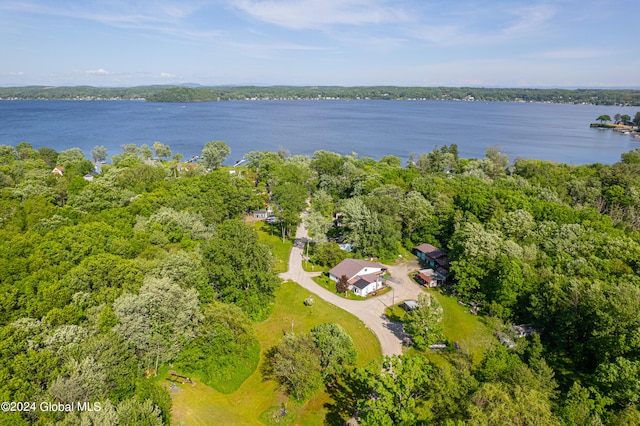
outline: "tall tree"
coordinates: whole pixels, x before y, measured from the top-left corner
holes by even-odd
[[[216,293],[218,299],[226,303],[233,303],[240,307],[254,320],[260,320],[266,318],[270,312],[270,308],[279,280],[272,270],[274,263],[269,246],[259,241],[255,229],[237,220],[229,220],[220,224],[216,229],[211,239],[203,248],[204,264],[209,274],[209,281]]]
[[[315,243],[322,243],[327,241],[326,233],[330,229],[332,225],[332,221],[323,216],[319,211],[315,210],[311,210],[303,219],[304,223]]]
[[[169,145],[156,141],[153,145],[153,150],[156,156],[160,159],[166,159],[170,157],[171,157],[172,152],[169,146]]]
[[[101,145],[99,146],[95,146],[91,151],[91,155],[94,162],[95,163],[102,162],[106,160],[107,156],[107,150],[108,149]]]
[[[146,161],[151,159],[153,155],[153,151],[149,145],[145,143],[141,145],[138,151],[142,159]]]
[[[231,152],[231,151],[227,144],[223,141],[218,140],[218,141],[207,142],[204,147],[201,154],[202,160],[206,168],[211,169],[218,169],[221,165]]]
[[[283,242],[288,237],[295,233],[295,229],[300,222],[300,214],[306,206],[306,201],[308,193],[306,187],[300,184],[285,182],[272,188],[273,199],[278,204],[279,210],[276,214],[280,221]]]
[[[472,397],[468,407],[469,417],[466,424],[479,426],[522,425],[560,426],[560,421],[553,415],[551,402],[536,390],[524,388],[517,386],[510,388],[502,383],[495,383],[491,382],[483,384],[480,388]]]
[[[305,401],[321,388],[322,383],[321,366],[318,350],[311,335],[305,334],[296,335],[292,333],[287,333],[278,345],[270,351],[265,371],[267,375],[276,379],[289,394],[298,401]]]
[[[140,357],[146,361],[147,368],[157,370],[159,363],[175,359],[184,345],[194,337],[196,328],[202,317],[196,290],[192,289],[185,291],[168,279],[147,278],[138,294],[125,293],[114,302],[113,310],[119,320],[119,324],[114,328],[135,346]]]
[[[407,316],[404,326],[405,331],[412,336],[412,339],[417,349],[422,350],[427,350],[429,345],[443,341],[444,337],[441,324],[443,311],[441,306],[435,297],[428,293],[424,293],[419,295],[418,303],[418,307],[410,311]]]
[[[374,362],[365,369],[358,369],[354,374],[356,381],[366,388],[370,390],[365,399],[359,402],[360,414],[360,425],[380,425],[415,424],[427,419],[421,418],[416,408],[427,394],[428,390],[429,377],[432,372],[432,367],[426,358],[420,355],[411,357],[394,355],[393,357],[385,357],[381,366]]]
[[[355,363],[357,355],[354,348],[353,341],[349,335],[340,325],[333,323],[326,323],[317,326],[310,330],[310,334],[320,352],[320,362],[323,376],[330,377],[342,372],[346,367]]]

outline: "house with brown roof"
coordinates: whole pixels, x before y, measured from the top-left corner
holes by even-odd
[[[413,253],[423,262],[429,266],[435,269],[442,268],[447,269],[449,264],[449,259],[447,253],[430,244],[424,243],[420,245],[413,247]]]
[[[346,259],[329,271],[329,278],[335,282],[338,282],[342,276],[346,276],[349,285],[349,289],[359,296],[366,296],[372,292],[380,289],[386,285],[386,283],[383,277],[387,270],[385,266],[375,262],[371,262],[357,259]]]
[[[64,176],[64,172],[65,170],[63,166],[57,166],[52,170],[52,174],[59,176]]]
[[[415,276],[417,281],[427,287],[433,288],[442,285],[445,281],[447,277],[443,274],[430,268],[426,269],[421,269]]]

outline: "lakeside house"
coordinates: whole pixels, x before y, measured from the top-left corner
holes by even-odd
[[[254,210],[252,211],[252,215],[255,219],[262,220],[266,220],[270,223],[274,223],[274,221],[269,219],[275,219],[275,216],[273,216],[273,209],[271,205],[267,205],[266,209],[262,209]]]
[[[253,211],[253,217],[256,219],[262,220],[267,219],[268,214],[267,210],[263,209],[259,210],[257,210]]]
[[[447,253],[428,243],[424,243],[420,245],[413,247],[413,253],[424,263],[437,271],[438,268],[448,269],[449,261]]]
[[[429,268],[419,270],[415,277],[418,282],[427,287],[432,288],[437,287],[443,285],[447,278],[447,274],[436,271],[433,269]]]
[[[356,295],[365,296],[386,286],[386,282],[383,277],[387,270],[385,266],[375,262],[371,262],[357,259],[346,259],[329,271],[329,278],[335,282],[338,282],[342,276],[345,276],[349,285],[349,290],[353,291]]]
[[[83,179],[89,182],[91,182],[93,181],[95,176],[99,175],[100,174],[96,171],[93,171],[88,173],[83,176]]]

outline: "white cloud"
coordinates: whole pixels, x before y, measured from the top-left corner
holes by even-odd
[[[566,60],[587,59],[602,58],[600,57],[610,56],[618,52],[593,49],[582,49],[578,48],[576,49],[565,49],[548,51],[530,55],[533,58]]]
[[[0,5],[0,9],[46,15],[60,16],[95,21],[113,25],[119,24],[124,25],[132,25],[152,22],[159,23],[174,22],[194,13],[200,6],[197,2],[182,2],[178,5],[173,3],[158,1],[153,2],[112,0],[108,2],[94,2],[90,1],[82,2],[60,0],[50,5],[39,1],[28,0],[17,2],[12,2]]]
[[[412,38],[430,45],[443,47],[462,46],[488,46],[513,42],[525,38],[541,37],[549,33],[549,23],[558,12],[554,7],[543,4],[520,8],[508,9],[503,6],[489,5],[482,7],[466,4],[462,5],[458,4],[445,12],[440,13],[434,10],[430,11],[428,15],[420,15],[414,24],[406,26],[405,32]]]
[[[293,29],[306,29],[310,28],[317,29],[333,25],[359,25],[403,21],[407,19],[406,14],[396,6],[387,6],[385,0],[228,0],[231,5],[259,20]]]
[[[93,70],[89,70],[85,72],[88,75],[109,75],[110,73],[104,69],[100,68],[101,69]]]
[[[3,4],[0,0],[0,10],[4,10],[48,16],[55,16],[94,22],[118,28],[132,29],[149,31],[194,40],[212,40],[221,36],[220,32],[207,30],[201,31],[192,29],[185,23],[189,18],[197,13],[205,4],[205,0],[185,0],[179,3],[165,0],[145,1],[112,0],[107,2],[95,2],[91,1],[79,2],[72,0],[60,0],[50,5],[36,0],[24,0]]]
[[[162,72],[160,74],[161,79],[162,78],[174,78],[177,76],[175,75],[170,73]]]
[[[505,33],[512,34],[528,33],[532,31],[540,31],[547,22],[556,15],[556,9],[549,5],[542,4],[533,6],[516,9],[511,13],[517,18],[515,23],[504,30]]]

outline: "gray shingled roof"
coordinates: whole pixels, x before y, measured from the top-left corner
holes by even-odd
[[[424,243],[413,248],[416,250],[426,254],[433,259],[447,258],[447,253],[430,244]]]
[[[346,275],[349,280],[357,273],[361,270],[366,267],[379,268],[386,269],[383,265],[379,264],[379,263],[356,259],[345,259],[339,264],[333,268],[329,272],[330,274],[339,278],[343,275]]]
[[[363,279],[357,279],[356,281],[351,284],[351,285],[360,289],[361,290],[362,290],[372,283],[368,281]]]

